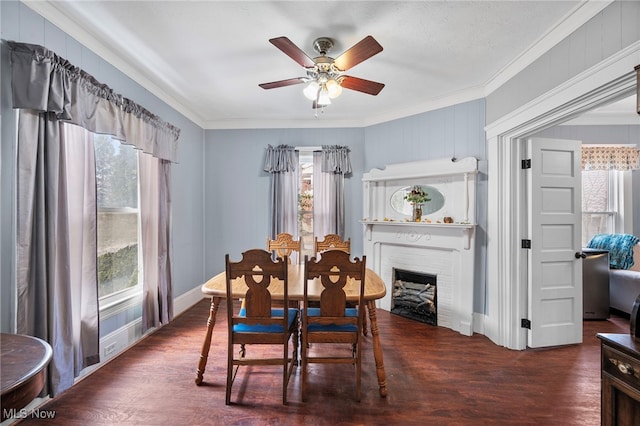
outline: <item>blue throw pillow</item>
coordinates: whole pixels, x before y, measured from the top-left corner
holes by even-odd
[[[609,260],[611,269],[629,269],[634,265],[633,254],[633,248],[640,240],[639,238],[629,234],[596,234],[587,244],[587,248],[606,250],[609,252]]]

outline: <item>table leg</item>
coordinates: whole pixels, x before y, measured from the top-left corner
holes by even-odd
[[[212,296],[209,317],[207,323],[207,329],[201,352],[197,370],[197,377],[194,382],[199,386],[203,380],[203,376],[207,362],[211,341],[213,328],[215,327],[216,315],[220,304],[221,298]]]
[[[374,358],[376,366],[376,371],[378,379],[380,396],[384,397],[388,396],[387,395],[386,374],[384,368],[382,348],[380,343],[378,326],[377,325],[377,321],[375,301],[367,301],[367,310],[369,314],[371,332],[373,340],[373,344]]]

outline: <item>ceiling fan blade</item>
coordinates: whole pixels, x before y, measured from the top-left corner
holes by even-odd
[[[384,87],[384,84],[355,77],[347,76],[343,76],[340,85],[344,88],[361,92],[365,93],[376,96]]]
[[[303,51],[292,42],[286,37],[282,36],[268,40],[271,43],[303,67],[307,68],[312,67],[315,65],[314,61]]]
[[[342,71],[345,71],[382,51],[383,47],[371,36],[367,36],[362,40],[340,55],[334,62],[335,66]]]
[[[264,89],[270,89],[287,86],[304,83],[306,81],[305,78],[301,77],[298,77],[294,78],[283,80],[266,83],[262,83],[258,85]]]

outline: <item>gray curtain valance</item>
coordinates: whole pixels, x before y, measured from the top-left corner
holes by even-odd
[[[116,93],[106,85],[100,83],[87,73],[57,55],[43,46],[9,41],[12,75],[13,107],[52,113],[59,119],[78,125],[95,133],[108,134],[160,159],[177,162],[177,142],[181,130],[167,122],[134,102]]]
[[[348,147],[335,145],[331,146],[326,146],[322,145],[322,172],[329,173],[334,173],[348,175],[352,172],[349,154],[350,151]]]
[[[272,173],[288,172],[292,172],[296,170],[298,160],[294,146],[284,145],[279,145],[275,147],[268,145],[266,155],[264,167],[264,171]]]

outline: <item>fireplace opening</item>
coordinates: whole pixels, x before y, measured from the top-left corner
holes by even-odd
[[[391,313],[436,326],[437,324],[437,298],[436,289],[437,279],[436,275],[398,269],[393,268],[393,288],[391,306]]]

